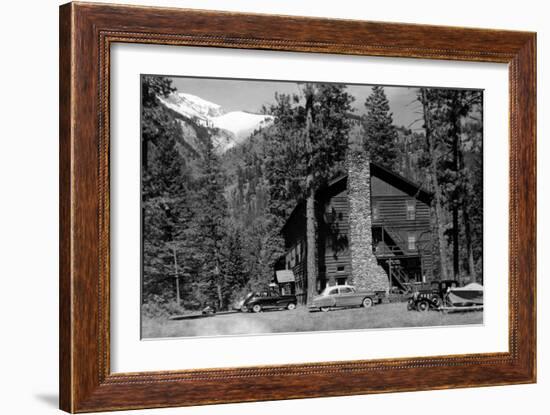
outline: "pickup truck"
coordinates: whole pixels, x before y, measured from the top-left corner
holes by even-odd
[[[240,310],[243,312],[249,312],[251,311],[257,313],[267,309],[285,309],[292,310],[296,308],[297,300],[296,295],[280,295],[274,292],[264,291],[262,292],[252,292],[247,295],[243,301]]]

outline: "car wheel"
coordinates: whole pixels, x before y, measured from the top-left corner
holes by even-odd
[[[330,307],[320,307],[320,309],[322,312],[326,312],[330,311]]]
[[[439,308],[441,305],[441,300],[439,296],[438,295],[434,295],[431,300],[433,305],[437,308]]]
[[[287,309],[290,310],[294,310],[296,308],[296,304],[292,303],[290,303],[287,305]]]
[[[248,308],[246,306],[242,306],[240,309],[241,312],[248,312]]]
[[[425,300],[423,300],[419,302],[417,306],[418,310],[424,312],[429,310],[429,303]]]
[[[262,311],[262,307],[258,304],[255,304],[252,308],[253,312],[258,313]]]
[[[414,305],[414,299],[413,301],[412,299],[407,302],[407,310],[409,311],[414,310],[415,306]]]
[[[369,297],[365,297],[362,302],[362,306],[365,308],[369,308],[373,306],[373,300]]]

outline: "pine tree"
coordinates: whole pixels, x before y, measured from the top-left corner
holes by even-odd
[[[163,126],[164,135],[158,139],[149,162],[149,170],[143,172],[142,186],[143,254],[143,302],[167,303],[170,299],[175,299],[174,285],[178,256],[184,255],[187,249],[185,245],[186,235],[192,214],[188,205],[187,195],[188,191],[187,186],[188,178],[185,165],[176,147],[176,139],[179,132],[175,123],[165,122]]]
[[[160,76],[144,75],[141,79],[141,105],[142,109],[141,118],[141,126],[142,152],[141,156],[142,162],[142,168],[146,171],[149,167],[149,149],[151,144],[156,144],[159,138],[162,139],[167,133],[166,126],[170,124],[170,119],[161,105],[160,106],[159,97],[166,97],[175,90],[172,86],[172,81],[168,78]]]
[[[396,168],[396,164],[398,160],[397,133],[395,126],[393,124],[393,119],[388,100],[382,86],[373,86],[371,94],[366,98],[365,105],[367,112],[363,119],[363,125],[365,137],[365,147],[369,154],[371,161],[387,167],[392,170]]]
[[[226,307],[224,291],[226,284],[226,276],[222,270],[223,251],[227,233],[228,205],[224,193],[225,180],[220,161],[214,150],[212,141],[208,140],[204,145],[201,158],[198,167],[198,176],[196,182],[196,199],[195,204],[196,216],[194,232],[196,248],[196,257],[200,265],[199,272],[199,281],[206,292],[207,297],[217,302],[217,306],[221,309]]]
[[[434,227],[436,231],[440,263],[440,275],[443,280],[448,279],[448,267],[447,246],[444,234],[446,226],[444,218],[442,190],[439,181],[438,166],[440,150],[438,144],[436,129],[433,112],[438,106],[435,95],[437,92],[427,88],[421,88],[418,93],[418,99],[422,105],[426,143],[427,152],[427,156],[429,164],[428,169],[430,173],[431,183],[431,188],[434,194],[433,204],[434,222]]]
[[[475,161],[480,157],[482,122],[477,116],[481,114],[481,91],[426,88],[422,88],[419,93],[419,100],[423,104],[428,154],[430,162],[430,175],[435,195],[434,201],[437,221],[438,240],[440,251],[442,277],[446,278],[447,273],[448,249],[452,260],[452,274],[455,279],[460,279],[462,267],[471,278],[475,274],[474,242],[481,241],[477,224],[481,219],[480,211],[482,191],[475,192],[473,188],[483,189],[475,184],[482,178],[481,170],[475,170],[475,163],[465,161],[467,157]],[[450,221],[445,220],[450,216]]]
[[[223,264],[223,271],[226,276],[226,292],[230,294],[243,288],[249,282],[249,276],[246,270],[246,266],[243,254],[243,243],[240,229],[233,227],[226,235],[226,239],[224,243]]]
[[[473,238],[470,219],[471,208],[480,205],[475,199],[483,194],[471,195],[472,181],[482,177],[481,171],[474,176],[465,161],[466,152],[472,153],[480,150],[482,122],[472,114],[477,114],[481,103],[482,96],[480,91],[470,90],[446,90],[445,97],[447,101],[449,122],[448,135],[452,152],[452,160],[448,167],[450,171],[449,176],[455,179],[448,186],[450,195],[453,226],[452,238],[453,242],[453,268],[456,279],[461,275],[461,260],[465,263],[463,267],[469,279],[474,278],[475,270],[473,252]],[[464,229],[461,233],[461,216]]]

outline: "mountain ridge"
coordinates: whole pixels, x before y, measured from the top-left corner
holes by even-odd
[[[166,97],[159,97],[159,101],[167,108],[202,127],[212,130],[212,139],[218,152],[223,154],[228,150],[244,142],[253,132],[271,125],[274,119],[273,115],[257,114],[246,111],[225,111],[221,105],[211,102],[195,95],[181,92],[175,92]],[[180,119],[180,125],[184,121]]]

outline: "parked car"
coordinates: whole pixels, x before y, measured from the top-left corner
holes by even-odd
[[[313,298],[312,303],[309,307],[310,311],[319,310],[326,312],[336,308],[342,308],[361,307],[368,308],[376,304],[380,303],[386,294],[382,291],[378,292],[372,291],[359,291],[354,286],[346,285],[341,285],[339,286],[334,286],[326,287],[321,294]]]
[[[211,315],[216,314],[217,310],[215,306],[213,305],[207,305],[207,306],[203,308],[201,313],[204,315]]]
[[[442,280],[440,281],[433,281],[429,283],[426,283],[418,287],[409,298],[407,306],[408,310],[425,311],[432,309],[438,310],[442,305],[442,301],[449,289],[458,287],[458,281],[454,280]]]
[[[235,301],[232,306],[232,309],[237,311],[241,311],[245,312],[248,311],[245,305],[245,301],[246,303],[255,293],[250,291],[247,295]]]
[[[297,300],[296,296],[291,294],[287,295],[281,295],[273,291],[264,291],[260,292],[253,292],[248,294],[243,301],[240,310],[244,312],[252,311],[257,313],[267,309],[283,309],[294,310],[297,304]]]

